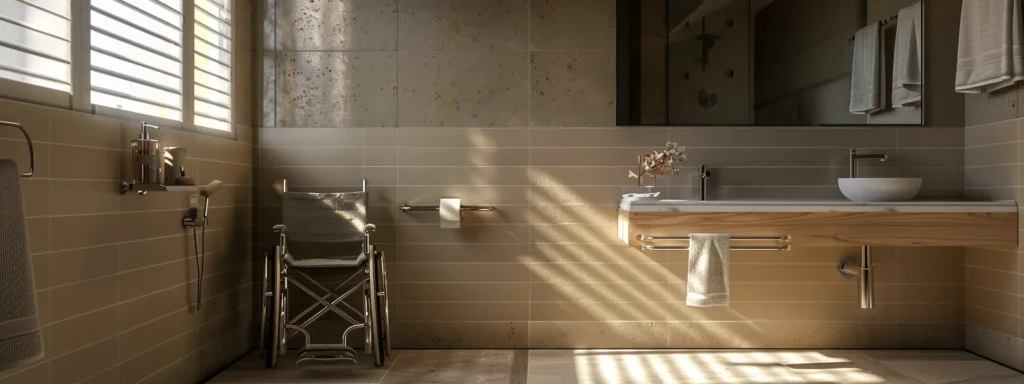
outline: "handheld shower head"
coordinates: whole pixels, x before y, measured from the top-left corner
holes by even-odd
[[[204,197],[208,199],[214,194],[222,187],[223,183],[218,180],[214,180],[207,185],[199,188],[199,194]]]

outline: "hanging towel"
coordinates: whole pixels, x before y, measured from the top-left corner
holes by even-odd
[[[729,302],[729,234],[690,234],[687,286],[687,297],[686,302],[687,306],[702,307],[727,306]]]
[[[895,40],[892,80],[892,107],[907,107],[919,104],[922,98],[923,72],[922,37],[923,31],[921,2],[919,1],[912,5],[904,8],[898,12],[898,21]]]
[[[1024,62],[1022,54],[1021,0],[964,0],[962,4],[957,60],[957,69],[955,81],[955,91],[965,93],[976,93],[989,92],[1009,86],[1024,78]]]
[[[885,65],[885,48],[880,23],[875,22],[857,31],[855,35],[851,82],[850,112],[854,114],[870,114],[885,109],[887,88],[884,83],[885,79],[884,73]]]
[[[0,357],[0,370],[6,370],[32,362],[43,357],[43,347],[39,328],[31,261],[29,255],[24,207],[22,202],[21,177],[16,164],[12,160],[0,159],[0,277]]]

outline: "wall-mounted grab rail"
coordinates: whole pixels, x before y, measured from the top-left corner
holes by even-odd
[[[13,122],[0,121],[0,126],[8,126],[16,128],[20,130],[24,136],[28,145],[30,161],[29,164],[29,172],[21,174],[21,176],[26,178],[31,177],[34,173],[35,158],[34,153],[34,149],[32,141],[30,136],[21,124]]]
[[[401,210],[406,213],[411,212],[434,211],[439,211],[440,209],[439,205],[419,205],[411,206],[406,204],[401,207]],[[467,205],[463,205],[459,207],[461,211],[495,211],[497,207],[491,206]]]
[[[735,237],[730,237],[730,241],[769,241],[777,243],[772,245],[730,245],[730,250],[752,250],[775,251],[786,251],[790,250],[790,236],[737,236]],[[647,236],[639,233],[635,238],[642,242],[671,241],[690,241],[690,236]],[[689,245],[665,245],[643,244],[640,248],[644,250],[657,251],[689,250]]]

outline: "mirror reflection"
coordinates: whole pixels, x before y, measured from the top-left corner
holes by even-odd
[[[797,126],[841,125],[918,125],[923,123],[923,4],[915,0],[648,0],[619,6],[621,27],[619,42],[619,125],[774,125]]]

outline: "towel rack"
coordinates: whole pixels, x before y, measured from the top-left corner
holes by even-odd
[[[434,211],[439,211],[440,209],[439,205],[418,205],[412,206],[405,204],[401,207],[402,211],[406,213],[411,212]],[[491,206],[467,205],[463,205],[459,207],[461,211],[495,211],[497,207]]]
[[[888,26],[890,20],[894,21],[898,20],[898,15],[893,15],[889,17],[890,18],[880,20],[877,22],[881,25],[880,26],[884,28]],[[855,41],[855,36],[851,36],[848,40],[848,43],[851,43]]]
[[[790,250],[790,236],[737,236],[735,237],[730,237],[730,241],[773,241],[778,244],[772,245],[730,245],[730,250],[753,250],[776,251],[786,251]],[[690,240],[690,236],[648,236],[640,234],[635,238],[641,242],[652,241],[686,241]],[[662,245],[644,244],[640,247],[644,250],[659,251],[686,250],[690,248],[686,245]]]
[[[30,161],[29,166],[29,172],[21,174],[22,177],[27,178],[31,177],[34,173],[34,166],[35,162],[34,149],[32,141],[30,136],[21,124],[13,122],[0,121],[0,126],[8,126],[16,128],[20,130],[24,136],[26,140],[29,150]]]

